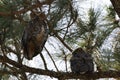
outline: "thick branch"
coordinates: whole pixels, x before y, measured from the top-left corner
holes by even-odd
[[[75,74],[70,72],[64,73],[66,72],[58,72],[46,70],[38,69],[30,67],[23,65],[20,64],[14,61],[9,59],[9,58],[1,56],[0,57],[0,62],[5,62],[10,64],[13,65],[13,66],[23,70],[23,71],[35,74],[43,75],[52,77],[57,78],[62,78],[63,80],[66,79],[86,79],[84,78],[91,79],[89,78],[93,79],[106,78],[119,78],[120,76],[120,71],[113,71],[99,72],[95,72],[91,74],[86,74],[80,75],[82,74]],[[7,73],[9,73],[8,71]],[[13,73],[15,73],[14,71]],[[17,73],[19,73],[18,71]]]
[[[17,72],[12,72],[8,71],[0,70],[0,75],[8,74],[15,75],[20,73],[16,71]]]

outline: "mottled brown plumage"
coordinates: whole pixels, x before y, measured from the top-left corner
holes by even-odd
[[[40,53],[41,53],[42,50],[44,46],[48,36],[48,30],[47,25],[44,19],[40,16],[37,16],[31,20],[28,25],[24,30],[24,32],[22,38],[23,53],[26,59],[27,58],[29,60],[30,60],[34,57]],[[43,17],[43,14],[42,15]]]
[[[83,74],[88,73],[92,73],[94,70],[93,58],[92,57],[89,53],[86,53],[82,48],[78,48],[72,52],[72,56],[70,60],[70,64],[72,72],[77,73]]]

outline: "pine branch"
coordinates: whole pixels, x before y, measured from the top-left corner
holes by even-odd
[[[100,72],[96,72],[89,74],[76,74],[69,72],[57,72],[48,70],[44,70],[35,68],[29,67],[25,65],[20,64],[6,57],[4,57],[0,55],[0,62],[3,62],[13,65],[13,66],[23,70],[25,72],[31,73],[35,74],[44,75],[56,78],[61,78],[62,80],[67,79],[87,79],[85,78],[89,79],[93,79],[106,78],[119,78],[120,77],[119,74],[120,76],[120,71],[112,71]],[[6,71],[0,71],[0,74],[4,73],[5,74],[12,74],[10,72]],[[18,74],[22,72],[11,72],[15,74],[17,73]]]
[[[56,30],[53,30],[51,23],[46,19],[48,26],[50,30],[51,32],[52,30],[52,32],[60,41],[71,53],[73,51],[64,41],[58,34]]]
[[[47,5],[51,4],[54,0],[46,0],[46,1],[39,3],[37,3],[33,5],[30,6],[32,7],[25,8],[18,11],[6,12],[8,13],[4,12],[0,12],[0,16],[5,16],[5,17],[17,15],[22,13],[26,13],[26,12],[30,11],[39,7],[42,7],[42,5]]]

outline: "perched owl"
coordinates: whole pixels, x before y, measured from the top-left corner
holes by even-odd
[[[43,14],[39,14],[41,15],[35,17],[30,21],[29,21],[28,25],[24,30],[22,38],[22,42],[21,40],[23,49],[23,54],[25,57],[26,58],[29,60],[30,60],[34,57],[40,53],[41,53],[42,50],[44,46],[46,41],[47,41],[48,35],[48,29],[47,24],[44,19],[43,16]]]
[[[92,57],[89,53],[87,53],[81,48],[77,48],[74,52],[73,50],[72,56],[70,60],[70,64],[72,72],[77,73],[83,74],[88,73],[92,73],[94,70],[93,58]]]

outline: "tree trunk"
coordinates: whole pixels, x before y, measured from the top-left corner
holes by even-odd
[[[120,0],[110,0],[116,12],[120,19]]]

